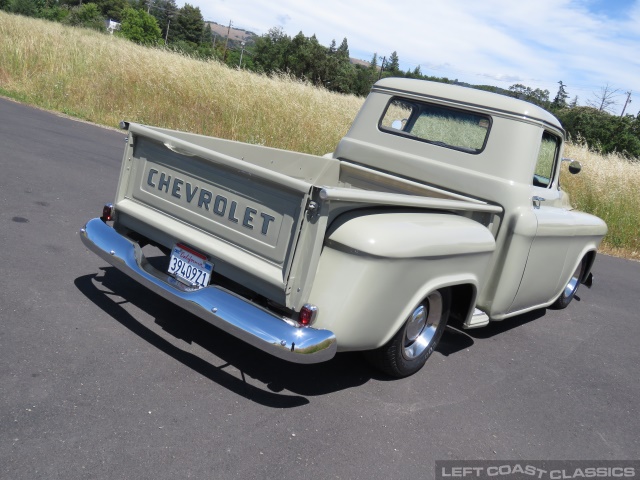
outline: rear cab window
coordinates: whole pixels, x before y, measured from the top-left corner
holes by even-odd
[[[491,118],[485,115],[423,102],[397,98],[393,98],[388,105],[379,124],[379,130],[392,134],[404,136],[436,145],[475,154],[481,153],[486,144],[491,125]]]

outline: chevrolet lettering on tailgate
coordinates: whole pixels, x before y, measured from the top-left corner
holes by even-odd
[[[154,189],[160,191],[199,209],[205,210],[225,219],[232,224],[236,224],[250,230],[255,230],[266,236],[272,223],[277,219],[273,216],[265,212],[260,212],[255,208],[249,205],[240,205],[239,201],[231,200],[226,196],[211,191],[197,184],[193,181],[182,179],[170,173],[153,168],[149,168],[146,174],[146,189],[152,194]]]

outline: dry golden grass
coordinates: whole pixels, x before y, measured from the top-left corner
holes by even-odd
[[[608,225],[609,231],[603,242],[602,251],[613,255],[640,260],[640,162],[628,160],[616,154],[603,155],[590,151],[585,145],[566,144],[564,156],[580,161],[583,167],[579,175],[571,175],[563,168],[561,179],[563,189],[569,192],[573,207],[591,213],[605,220]]]
[[[161,50],[144,48],[121,39],[86,30],[80,30],[49,22],[12,15],[0,11],[0,92],[28,103],[105,125],[116,126],[122,119],[252,143],[321,155],[332,150],[348,129],[362,103],[362,98],[335,94],[287,77],[271,78],[229,68],[215,62],[203,62]],[[563,185],[570,193],[575,207],[602,217],[609,224],[609,232],[603,244],[604,252],[640,259],[640,163],[633,164],[615,155],[603,156],[591,152],[585,147],[568,145],[564,154],[584,163],[581,175],[563,175]]]
[[[101,124],[116,126],[122,119],[236,140],[311,153],[330,152],[345,133],[362,103],[362,98],[335,94],[288,77],[272,78],[229,68],[217,62],[204,62],[158,49],[149,49],[118,38],[86,30],[73,29],[60,24],[0,13],[0,86],[7,94],[45,108],[59,111]]]

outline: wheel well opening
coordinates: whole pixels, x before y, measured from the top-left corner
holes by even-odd
[[[467,317],[473,305],[472,303],[475,298],[475,289],[473,285],[469,284],[462,284],[449,287],[451,291],[451,298],[450,317],[449,324],[460,327]]]
[[[596,251],[590,251],[586,253],[584,257],[585,261],[585,267],[583,272],[582,273],[582,278],[580,278],[580,283],[583,283],[587,278],[589,274],[590,273],[594,263],[596,255]]]

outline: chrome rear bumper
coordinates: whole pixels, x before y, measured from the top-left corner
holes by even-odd
[[[139,245],[121,235],[97,217],[89,221],[80,231],[81,238],[86,247],[118,269],[154,292],[221,329],[254,346],[276,357],[296,363],[305,364],[317,363],[329,360],[335,355],[337,347],[335,335],[331,331],[291,325],[280,317],[244,299],[216,286],[211,286],[197,290],[190,290],[172,277],[152,267],[145,257]]]

